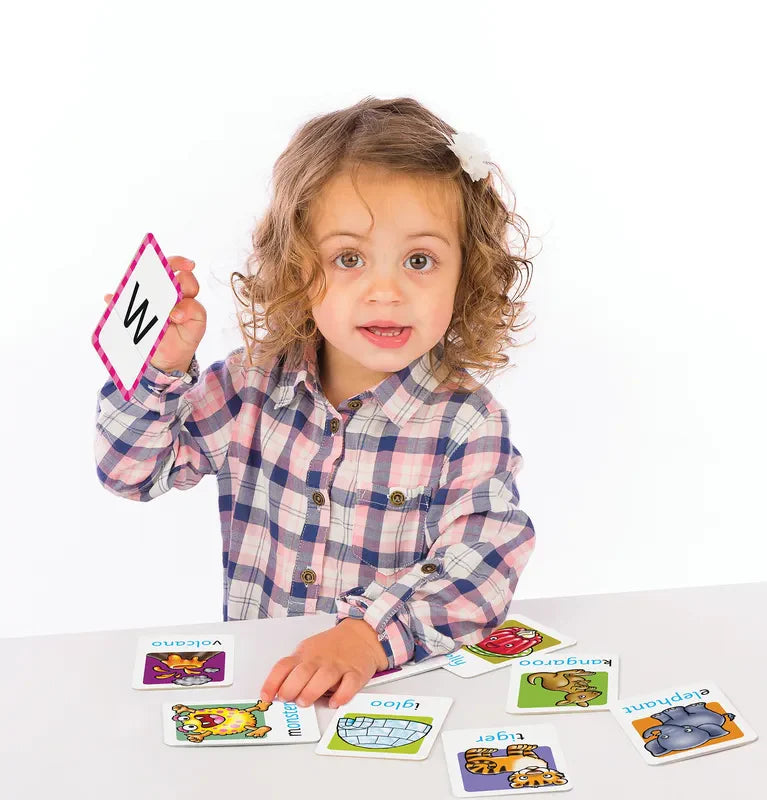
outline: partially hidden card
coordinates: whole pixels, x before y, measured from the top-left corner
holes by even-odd
[[[293,703],[274,701],[248,700],[232,702],[228,700],[222,703],[194,704],[164,704],[162,709],[165,743],[172,746],[190,746],[292,744],[317,741],[320,737],[314,705],[302,708]]]
[[[170,312],[183,297],[183,291],[173,271],[152,234],[147,233],[102,316],[92,336],[92,343],[118,389],[126,401],[131,398],[168,327]]]
[[[136,689],[183,689],[205,687],[220,687],[232,684],[234,664],[234,635],[198,634],[185,635],[162,634],[140,637],[137,644],[132,686]]]
[[[575,644],[575,639],[559,633],[549,626],[535,621],[523,615],[515,614],[509,618],[484,639],[477,644],[465,646],[447,656],[448,662],[443,668],[462,677],[474,677],[509,665],[513,659],[526,657],[556,650]]]
[[[532,792],[536,794],[568,790],[572,788],[572,779],[564,758],[555,728],[550,724],[520,725],[515,724],[505,727],[492,727],[443,731],[442,736],[443,748],[449,777],[454,796],[465,797],[496,795],[514,795]]]
[[[618,686],[619,662],[618,656],[606,654],[592,655],[571,652],[567,654],[557,653],[553,655],[545,654],[541,657],[527,657],[514,659],[510,667],[509,691],[505,711],[516,714],[534,713],[581,712],[605,710],[618,699]]]
[[[446,664],[448,660],[447,656],[434,656],[417,663],[409,662],[393,669],[375,673],[366,685],[366,689],[384,683],[415,675],[441,667]]]
[[[656,765],[699,756],[749,743],[757,739],[757,735],[717,685],[709,680],[704,680],[621,699],[610,709],[647,764]]]
[[[349,703],[339,708],[336,716],[325,731],[315,751],[318,754],[372,758],[419,760],[427,758],[453,701],[449,697],[395,695],[371,693],[358,693]]]

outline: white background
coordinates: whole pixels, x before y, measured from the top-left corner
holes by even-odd
[[[166,254],[193,258],[210,324],[198,354],[203,368],[240,345],[228,275],[244,268],[252,230],[266,203],[272,164],[303,121],[370,96],[413,96],[458,129],[478,133],[506,175],[532,232],[533,280],[528,296],[535,319],[510,357],[518,366],[489,386],[510,413],[513,440],[526,460],[518,482],[522,503],[537,529],[537,549],[518,586],[518,598],[766,580],[764,516],[765,384],[764,374],[765,212],[764,28],[755,3],[476,2],[154,3],[109,4],[73,2],[17,5],[0,18],[0,63],[5,121],[0,129],[0,216],[2,250],[0,418],[3,428],[0,576],[0,637],[211,621],[221,616],[221,557],[215,477],[209,476],[190,492],[172,491],[146,505],[108,494],[96,477],[93,443],[97,391],[108,377],[89,340],[101,314],[146,232],[152,231]]]

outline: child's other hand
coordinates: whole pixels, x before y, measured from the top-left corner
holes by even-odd
[[[171,372],[175,370],[187,371],[198,346],[204,335],[206,328],[206,311],[200,303],[193,299],[199,292],[199,285],[192,271],[196,263],[181,256],[172,256],[167,259],[182,289],[183,297],[172,310],[169,326],[150,362],[156,368],[166,372]],[[113,294],[106,294],[103,299],[108,303],[112,300]]]
[[[350,701],[375,673],[387,668],[389,662],[373,628],[363,619],[345,618],[332,628],[301,641],[292,655],[281,659],[274,665],[264,683],[259,696],[262,701],[270,701],[278,696],[281,701],[294,702],[301,706],[311,705],[331,687],[338,687],[328,703],[332,707],[337,707]]]

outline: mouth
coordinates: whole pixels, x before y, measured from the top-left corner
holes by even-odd
[[[394,327],[386,327],[372,326],[370,327],[360,326],[362,329],[367,331],[374,335],[380,336],[384,338],[398,336],[410,329],[410,326]]]

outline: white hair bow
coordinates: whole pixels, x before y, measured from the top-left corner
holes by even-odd
[[[483,140],[475,134],[468,132],[456,132],[452,138],[448,137],[448,148],[458,157],[463,168],[474,181],[485,178],[489,174],[490,168],[488,162],[490,157]]]

